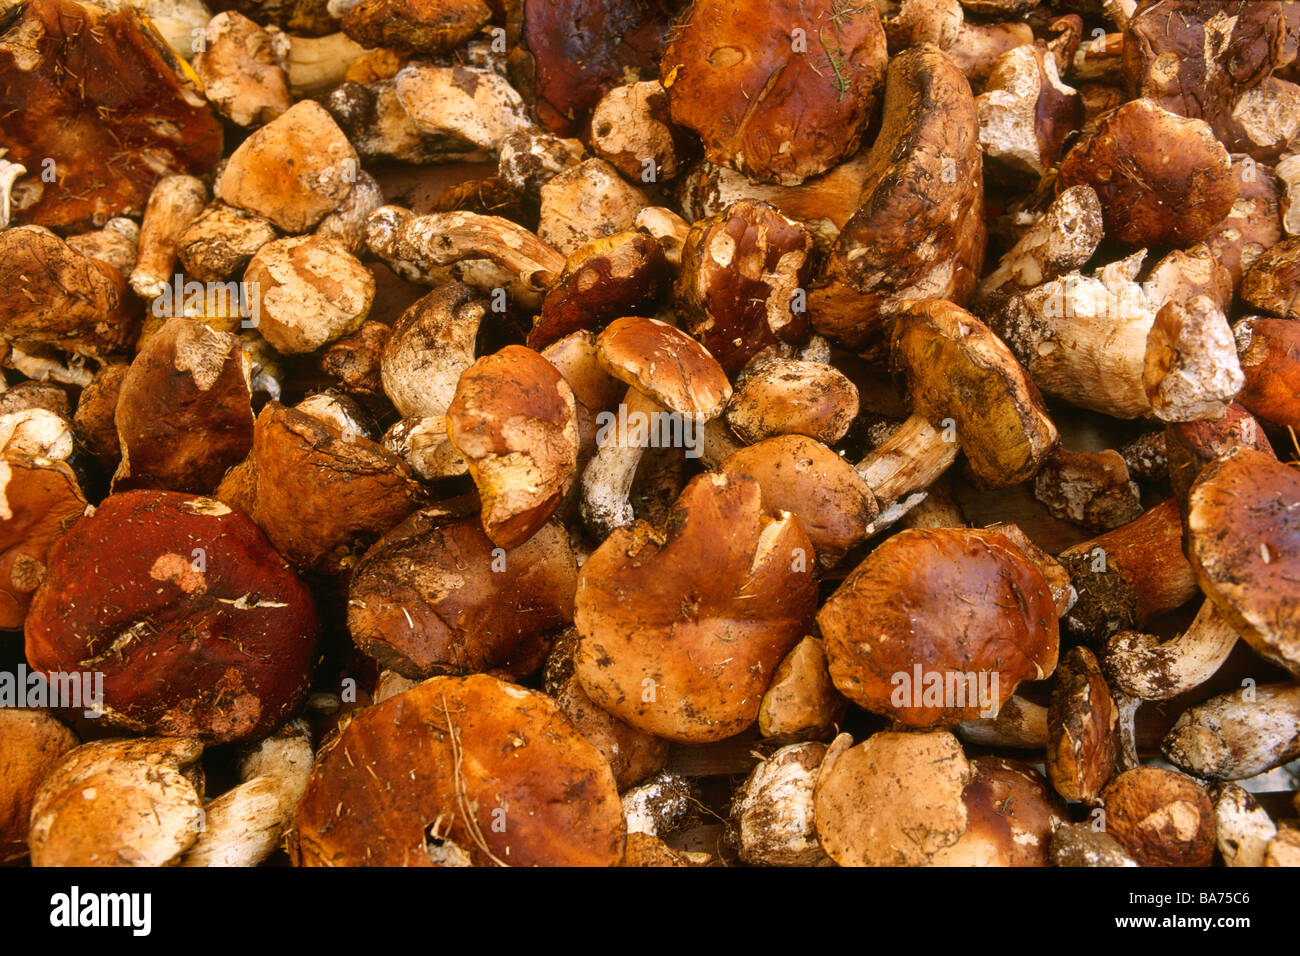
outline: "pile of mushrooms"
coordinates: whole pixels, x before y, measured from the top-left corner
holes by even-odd
[[[1225,0],[670,0],[345,0],[318,5],[242,1],[214,16],[203,4],[18,0],[0,20],[0,862],[52,866],[704,866],[1300,866],[1300,2]],[[46,675],[39,701],[9,676]]]

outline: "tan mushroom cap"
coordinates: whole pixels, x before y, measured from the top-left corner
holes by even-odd
[[[764,363],[745,375],[727,409],[727,421],[738,436],[751,443],[780,434],[803,434],[827,444],[833,444],[843,438],[859,411],[859,394],[853,382],[834,366],[820,362],[778,359]]]
[[[1188,495],[1187,551],[1197,579],[1207,596],[1229,615],[1240,634],[1259,654],[1300,676],[1300,472],[1253,448],[1239,447],[1204,468]]]
[[[579,575],[574,622],[581,636],[574,669],[591,700],[638,729],[678,741],[720,740],[740,732],[756,720],[763,696],[781,659],[809,629],[817,601],[810,541],[793,515],[766,516],[757,480],[743,475],[704,474],[689,483],[669,515],[662,533],[642,522],[615,530],[584,564]]]
[[[957,305],[941,300],[926,300],[904,304],[893,321],[892,352],[895,364],[904,370],[913,411],[935,424],[950,418],[956,423],[956,438],[978,483],[989,488],[1010,487],[1033,476],[1058,443],[1058,433],[1043,407],[1041,396],[1008,347],[983,323]]]
[[[602,365],[612,376],[641,391],[671,411],[708,421],[721,414],[732,394],[732,388],[723,369],[704,347],[685,333],[659,320],[636,317],[624,317],[612,322],[597,339],[598,356]]]
[[[358,713],[320,759],[298,808],[289,850],[295,864],[313,866],[382,865],[390,866],[471,865],[544,865],[617,866],[624,854],[625,827],[614,779],[605,760],[546,696],[481,674],[464,678],[436,677]]]
[[[841,866],[917,866],[929,864],[937,852],[956,843],[968,826],[969,816],[962,794],[974,775],[957,739],[945,731],[923,733],[878,732],[855,747],[846,733],[833,742],[824,759],[814,792],[814,813],[818,837],[827,855]]]
[[[27,841],[31,808],[41,782],[67,751],[78,745],[77,735],[49,713],[40,709],[0,708],[0,866],[27,856]]]
[[[948,726],[986,715],[1009,698],[1022,680],[1040,680],[1055,670],[1059,646],[1057,612],[1051,591],[1041,572],[1004,535],[985,529],[908,529],[883,542],[845,580],[817,614],[834,680],[840,692],[869,711],[890,716],[908,727]]]
[[[1106,813],[1106,831],[1142,866],[1209,866],[1215,849],[1215,816],[1213,804],[1205,790],[1190,776],[1156,767],[1140,766],[1121,773],[1101,793]]]

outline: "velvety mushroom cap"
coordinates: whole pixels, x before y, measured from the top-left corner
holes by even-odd
[[[673,412],[706,420],[716,418],[723,410],[732,393],[731,386],[724,371],[704,347],[683,332],[659,320],[625,316],[610,324],[597,339],[598,358],[609,374],[644,393]]]
[[[841,866],[918,866],[928,864],[937,852],[955,843],[966,830],[970,816],[962,794],[974,775],[957,739],[948,732],[939,731],[926,733],[878,732],[854,747],[846,734],[836,739],[824,758],[814,794],[815,825],[824,852]]]
[[[950,417],[956,424],[956,438],[978,483],[989,488],[1009,487],[1031,478],[1057,444],[1058,435],[1042,404],[1041,396],[1009,349],[988,327],[960,307],[940,300],[928,300],[904,305],[895,317],[892,347],[894,361],[905,373],[913,411],[936,425]]]
[[[564,531],[549,523],[519,546],[506,550],[495,548],[475,519],[447,520],[419,511],[375,544],[356,566],[349,592],[348,627],[356,646],[383,666],[415,679],[442,673],[467,673],[497,669],[522,677],[536,668],[549,645],[549,636],[572,620],[577,565]]]
[[[848,576],[819,612],[818,619],[836,687],[852,701],[873,712],[888,715],[910,727],[948,726],[987,715],[1010,697],[1021,680],[1040,680],[1055,670],[1059,645],[1057,614],[1051,591],[1041,572],[1000,533],[970,529],[908,529],[888,539]]]
[[[1188,495],[1187,553],[1203,591],[1228,614],[1242,637],[1260,654],[1300,676],[1300,472],[1256,449],[1241,447],[1205,467]]]
[[[104,675],[104,710],[110,723],[169,736],[191,736],[213,741],[257,739],[289,716],[305,694],[315,651],[318,623],[312,596],[249,518],[216,500],[168,492],[138,491],[110,496],[88,517],[78,522],[50,549],[48,574],[31,607],[25,627],[27,662],[40,671],[101,671]]]
[[[455,397],[447,411],[448,437],[467,462],[482,501],[482,523],[488,536],[496,545],[510,549],[529,539],[554,513],[576,477],[579,446],[576,405],[572,390],[558,370],[537,352],[514,344],[477,361],[461,375]]]
[[[1191,778],[1183,774],[1155,767],[1142,766],[1121,773],[1101,793],[1106,815],[1106,830],[1141,866],[1209,866],[1215,849],[1215,817],[1213,805],[1206,791]]]
[[[310,866],[429,866],[457,860],[461,865],[617,866],[623,857],[626,827],[610,767],[546,696],[484,675],[463,678],[437,677],[358,713],[321,758],[298,807],[288,849],[295,864]]]
[[[835,3],[830,0],[772,0],[757,7],[720,0],[697,0],[674,28],[662,60],[661,81],[668,91],[672,120],[700,133],[708,160],[740,170],[755,180],[793,185],[829,169],[853,154],[880,94],[887,57],[885,35],[874,3]]]
[[[705,474],[688,483],[660,532],[643,523],[615,530],[581,567],[575,609],[575,624],[581,636],[574,669],[590,699],[633,726],[675,741],[719,740],[739,732],[756,720],[763,696],[781,659],[807,631],[817,601],[810,541],[793,515],[766,516],[758,482],[750,477]]]
[[[870,488],[850,463],[821,443],[801,435],[788,435],[773,438],[742,448],[722,461],[717,470],[728,475],[749,475],[759,480],[764,508],[770,512],[787,511],[795,514],[817,551],[817,556],[829,565],[867,537],[871,521],[878,515],[878,504]]]

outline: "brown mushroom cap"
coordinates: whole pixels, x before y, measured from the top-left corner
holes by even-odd
[[[764,508],[770,512],[787,511],[795,515],[816,549],[818,558],[829,566],[866,538],[880,509],[872,490],[850,463],[823,444],[802,435],[787,435],[773,438],[740,449],[722,461],[717,470],[728,475],[749,475],[759,480]]]
[[[937,852],[956,843],[969,824],[969,812],[962,796],[974,774],[957,739],[945,731],[922,733],[879,732],[853,747],[847,734],[840,735],[826,753],[814,791],[814,809],[817,834],[825,853],[841,866],[915,866],[928,864]]]
[[[477,361],[461,375],[455,397],[447,410],[448,438],[467,462],[482,502],[482,523],[487,536],[497,545],[511,549],[529,539],[555,512],[576,477],[579,446],[576,403],[571,389],[556,367],[530,348],[512,345]]]
[[[795,294],[806,286],[812,272],[812,237],[801,225],[765,202],[739,201],[718,215],[693,224],[682,250],[680,273],[675,288],[677,307],[686,331],[700,340],[728,373],[736,372],[763,349],[779,342],[800,343],[808,338],[807,308],[798,309]]]
[[[365,47],[374,48],[380,47],[414,51],[424,54],[437,54],[453,49],[471,38],[491,19],[492,9],[482,0],[364,0],[346,10],[341,21],[342,31]]]
[[[0,712],[0,866],[26,856],[30,812],[41,782],[67,751],[77,746],[77,735],[46,711],[4,707]]]
[[[731,386],[723,369],[704,347],[683,332],[659,320],[625,316],[613,322],[597,338],[598,359],[609,374],[644,393],[673,412],[705,420],[716,418],[723,410],[732,393]]]
[[[819,612],[818,619],[836,687],[851,700],[872,712],[889,715],[908,727],[948,726],[985,715],[1008,699],[1022,680],[1040,680],[1056,667],[1059,643],[1056,606],[1043,574],[1000,533],[968,529],[908,529],[888,539],[848,576]]]
[[[978,757],[969,762],[974,775],[961,796],[967,808],[968,825],[957,841],[933,854],[930,864],[940,866],[1041,867],[1049,865],[1049,852],[1051,837],[1056,828],[1068,819],[1063,802],[1049,789],[1041,774],[1029,764],[997,757]]]
[[[763,698],[758,720],[760,733],[763,737],[784,740],[814,739],[830,735],[847,708],[847,702],[835,689],[828,670],[828,664],[823,642],[815,637],[805,636],[777,667],[771,686]]]
[[[1057,431],[1042,405],[1041,396],[1007,346],[980,321],[956,305],[938,299],[905,304],[896,314],[892,342],[893,361],[904,370],[913,411],[936,425],[948,417],[956,422],[956,438],[978,483],[987,488],[1009,487],[1031,478],[1058,443]]]
[[[1102,118],[1095,133],[1075,144],[1061,163],[1057,183],[1058,191],[1080,183],[1093,187],[1101,201],[1106,237],[1134,246],[1186,245],[1203,240],[1230,210],[1237,192],[1229,155],[1204,121],[1178,116],[1143,98],[1129,102]],[[1161,149],[1152,149],[1153,142],[1163,144]]]
[[[1300,292],[1296,291],[1300,283],[1300,236],[1277,243],[1265,251],[1252,263],[1243,277],[1240,291],[1242,301],[1261,311],[1290,320],[1300,319]]]
[[[296,866],[429,866],[454,857],[464,865],[617,865],[624,855],[625,829],[618,794],[608,764],[590,743],[583,739],[548,697],[483,675],[462,678],[436,677],[357,714],[322,757],[298,806],[288,848]]]
[[[1119,713],[1095,656],[1087,647],[1076,646],[1063,655],[1058,666],[1048,714],[1048,740],[1046,767],[1053,786],[1065,799],[1096,803],[1102,789],[1114,773],[1119,750],[1118,720]]]
[[[45,577],[49,548],[85,512],[87,504],[75,474],[67,464],[18,453],[6,453],[0,461],[0,630],[21,629],[34,593]]]
[[[662,58],[661,81],[668,91],[672,120],[701,134],[708,160],[737,169],[756,180],[793,185],[831,168],[854,153],[880,93],[887,58],[885,35],[874,3],[837,4],[826,0],[770,0],[758,9],[721,0],[696,0],[687,16],[676,25]],[[755,30],[755,14],[762,16],[762,30]]]
[[[1244,387],[1237,397],[1238,402],[1252,413],[1265,420],[1284,427],[1300,428],[1300,320],[1247,317],[1234,327],[1239,358],[1245,381]]]
[[[1121,773],[1106,787],[1101,796],[1106,812],[1106,831],[1142,866],[1209,866],[1215,849],[1215,817],[1213,805],[1206,791],[1189,776],[1160,768],[1141,766]]]
[[[534,670],[547,650],[550,634],[572,621],[577,565],[564,531],[555,524],[547,524],[519,546],[506,550],[496,549],[475,519],[449,520],[421,510],[376,543],[356,565],[349,592],[348,628],[358,648],[385,666],[413,679],[441,673],[469,673],[496,668],[520,677]]]
[[[727,422],[741,439],[753,443],[776,435],[791,434],[806,435],[825,444],[833,444],[843,438],[859,411],[859,398],[856,386],[838,369],[826,363],[800,360],[777,359],[763,363],[744,375],[727,408]]]
[[[669,516],[662,534],[643,523],[615,530],[582,566],[575,605],[575,624],[581,636],[574,668],[589,698],[632,726],[671,739],[685,741],[719,740],[739,732],[756,720],[763,696],[781,659],[806,632],[816,605],[816,585],[812,574],[811,543],[792,515],[769,517],[763,513],[758,482],[750,477],[705,474],[688,483]]]
[[[1229,616],[1243,639],[1262,655],[1300,676],[1300,472],[1267,454],[1248,447],[1239,447],[1205,468],[1190,489],[1186,522],[1188,555],[1202,589]]]

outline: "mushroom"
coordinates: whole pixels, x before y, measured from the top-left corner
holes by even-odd
[[[384,204],[383,192],[378,182],[368,173],[362,170],[358,174],[353,188],[341,204],[318,223],[314,233],[316,237],[337,239],[354,255],[361,251],[364,245],[366,221],[371,213]]]
[[[842,734],[829,746],[816,781],[813,799],[816,831],[823,850],[840,866],[917,866],[930,864],[940,851],[957,843],[970,823],[970,813],[962,795],[976,775],[955,737],[943,731],[915,733],[878,732],[854,747],[848,734]]]
[[[197,739],[148,737],[134,740],[112,739],[89,742],[68,752],[43,780],[33,803],[28,840],[33,867],[165,866],[175,864],[197,840],[202,824],[203,771],[197,762],[204,747]]]
[[[32,667],[47,672],[91,668],[104,674],[102,709],[109,724],[172,736],[192,736],[215,742],[258,739],[280,723],[305,697],[318,624],[312,596],[248,518],[213,499],[159,491],[137,491],[109,496],[90,516],[74,524],[50,549],[46,578],[32,601],[25,627],[27,658]]]
[[[289,842],[290,857],[297,866],[381,865],[396,866],[465,865],[617,865],[624,856],[625,826],[613,777],[603,757],[583,739],[547,696],[483,675],[462,678],[435,677],[395,697],[360,711],[321,756],[297,808]]]
[[[635,471],[645,448],[651,443],[683,445],[699,453],[699,427],[720,415],[732,393],[725,373],[704,347],[676,328],[654,319],[624,317],[610,324],[597,338],[597,357],[608,374],[630,386],[617,416],[609,415],[597,433],[597,452],[583,473],[581,510],[584,522],[602,537],[611,530],[631,523],[634,516],[628,497]]]
[[[1111,530],[1137,519],[1142,513],[1139,487],[1131,478],[1128,466],[1119,452],[1109,449],[1097,452],[1077,452],[1058,447],[1054,453],[1044,464],[1034,479],[1034,496],[1045,505],[1052,515],[1094,530]]]
[[[847,707],[847,703],[836,691],[828,669],[828,664],[823,641],[806,635],[786,656],[777,669],[760,707],[758,723],[760,733],[764,738],[784,740],[812,739],[831,736]]]
[[[429,55],[448,52],[470,40],[492,17],[492,8],[482,0],[452,0],[434,4],[412,0],[360,0],[347,7],[341,18],[341,28],[350,37],[366,48],[395,48]]]
[[[207,282],[222,281],[242,272],[258,250],[275,239],[278,233],[269,220],[217,201],[210,205],[182,230],[176,240],[177,255],[186,274],[199,281]]]
[[[570,255],[591,241],[633,229],[638,213],[650,203],[642,192],[622,179],[617,170],[603,159],[593,158],[561,171],[540,187],[540,218],[538,233],[540,239],[564,255]]]
[[[130,7],[118,10],[67,0],[33,0],[8,8],[0,51],[0,114],[5,115],[5,141],[9,161],[24,166],[32,174],[17,205],[17,219],[69,233],[103,225],[109,217],[140,214],[155,183],[163,176],[180,173],[203,176],[222,155],[222,129],[193,75],[173,53],[144,14]]]
[[[814,821],[814,788],[827,747],[824,743],[806,742],[783,747],[755,766],[733,796],[730,815],[739,857],[746,864],[763,866],[820,866],[829,862],[819,843]]]
[[[631,180],[645,182],[663,182],[674,179],[680,170],[679,149],[670,116],[667,93],[657,80],[619,85],[605,93],[593,111],[591,121],[591,142],[593,151]]]
[[[7,865],[27,857],[30,812],[42,781],[67,753],[78,745],[77,736],[51,714],[41,710],[7,707],[0,710],[0,864]]]
[[[344,243],[334,238],[311,235],[280,239],[264,245],[256,252],[244,273],[244,286],[250,299],[255,303],[258,331],[281,354],[313,352],[357,329],[368,315],[374,297],[375,283],[372,272],[350,253]]]
[[[1270,168],[1256,163],[1249,157],[1234,153],[1232,167],[1237,186],[1237,196],[1229,213],[1206,238],[1205,242],[1216,260],[1228,271],[1234,288],[1240,287],[1244,275],[1265,251],[1277,243],[1283,237],[1278,182]]]
[[[452,443],[448,435],[446,415],[402,419],[393,425],[384,435],[381,441],[383,447],[398,457],[422,480],[428,481],[468,474],[469,465]]]
[[[1064,550],[1057,559],[1067,569],[1079,600],[1062,620],[1066,632],[1079,639],[1098,643],[1116,631],[1144,627],[1155,615],[1180,607],[1197,593],[1196,578],[1182,550],[1182,529],[1177,501],[1170,499],[1149,509],[1134,521]]]
[[[240,783],[205,805],[200,835],[181,860],[181,866],[258,866],[277,849],[297,803],[304,793],[314,760],[311,736],[304,721],[287,723],[280,731],[253,745],[239,760]]]
[[[969,761],[973,775],[961,797],[967,808],[968,825],[956,842],[941,848],[930,857],[929,864],[936,866],[1044,867],[1048,865],[1050,841],[1055,830],[1067,820],[1064,805],[1049,789],[1041,774],[1029,764],[998,757],[979,757]]]
[[[663,53],[660,79],[668,93],[672,121],[700,133],[707,160],[731,167],[755,180],[792,185],[832,168],[855,152],[877,101],[887,60],[885,37],[875,5],[836,5],[829,0],[780,0],[764,7],[764,29],[759,31],[724,0],[698,0],[674,30]]]
[[[482,502],[482,523],[487,536],[501,548],[514,548],[528,539],[553,515],[576,478],[579,447],[576,406],[572,391],[559,371],[538,353],[523,346],[513,345],[478,360],[461,374],[455,395],[447,411],[447,436],[457,452],[465,458]]]
[[[1185,517],[1188,495],[1192,485],[1204,467],[1239,446],[1251,447],[1272,457],[1276,457],[1262,426],[1240,404],[1232,404],[1219,420],[1172,423],[1165,427],[1163,443],[1166,461],[1166,476],[1181,510]]]
[[[799,295],[812,273],[812,238],[801,226],[767,205],[743,200],[717,216],[694,224],[685,242],[675,292],[676,306],[685,330],[700,340],[728,374],[736,372],[756,355],[779,343],[799,345],[808,337],[807,313]]]
[[[1052,836],[1050,854],[1052,865],[1060,867],[1138,867],[1138,863],[1117,841],[1103,830],[1094,829],[1091,823],[1067,823],[1058,828]]]
[[[391,326],[368,318],[355,332],[337,340],[323,351],[318,367],[321,372],[334,379],[344,392],[364,400],[377,397],[383,392],[382,375],[382,356],[392,334]]]
[[[1117,631],[1107,639],[1103,653],[1105,670],[1113,686],[1122,693],[1145,700],[1167,700],[1203,684],[1219,669],[1236,645],[1238,632],[1230,618],[1211,601],[1206,600],[1187,629],[1176,638],[1162,641],[1158,636],[1127,630]]]
[[[225,203],[263,217],[285,232],[298,233],[312,229],[324,216],[340,206],[354,186],[359,169],[358,156],[329,113],[313,100],[302,100],[250,136],[232,153],[214,187],[215,196]]]
[[[978,718],[960,723],[955,728],[957,735],[965,742],[981,746],[1039,750],[1047,747],[1049,743],[1048,709],[1018,695],[1012,695],[1003,703],[996,716]]]
[[[172,281],[177,258],[179,237],[198,218],[208,198],[206,184],[193,176],[177,175],[165,177],[156,184],[149,197],[140,230],[138,260],[130,276],[130,286],[142,298],[148,300],[160,296]]]
[[[986,156],[998,162],[1016,174],[1039,177],[1055,166],[1066,136],[1082,124],[1083,107],[1077,90],[1063,83],[1057,71],[1056,61],[1045,47],[1030,44],[1013,48],[999,56],[987,78],[984,91],[977,99],[980,144]]]
[[[348,628],[356,647],[388,668],[415,680],[439,673],[470,673],[495,669],[520,677],[536,670],[548,648],[551,634],[572,621],[577,565],[566,535],[555,523],[543,525],[533,536],[510,550],[493,546],[476,520],[443,516],[419,510],[373,545],[355,566],[349,591]]]
[[[401,459],[359,433],[346,434],[335,424],[271,400],[263,408],[254,423],[252,448],[247,458],[226,473],[215,493],[218,499],[249,514],[281,554],[297,567],[328,575],[350,571],[368,544],[394,527],[423,502],[425,494]]]
[[[1300,830],[1290,828],[1280,830],[1277,835],[1268,845],[1265,855],[1264,866],[1269,867],[1300,867]]]
[[[1236,396],[1241,405],[1260,418],[1284,427],[1300,428],[1300,342],[1300,323],[1286,319],[1275,319],[1252,316],[1239,321],[1233,329],[1245,385]]]
[[[393,80],[397,100],[420,133],[494,153],[506,136],[526,126],[523,100],[506,79],[492,70],[459,65],[446,67],[422,63],[411,63],[398,72]]]
[[[689,482],[660,531],[643,523],[613,531],[580,569],[574,619],[581,638],[574,670],[591,700],[636,728],[677,741],[708,741],[733,736],[754,722],[778,663],[806,632],[816,605],[816,587],[807,556],[812,545],[793,516],[783,513],[771,518],[762,511],[758,483],[750,477],[705,474]]]
[[[1063,655],[1058,666],[1047,719],[1048,737],[1046,768],[1053,787],[1063,798],[1096,805],[1102,790],[1114,773],[1119,749],[1118,723],[1119,714],[1096,658],[1087,647],[1076,646]]]
[[[858,705],[910,727],[951,726],[978,716],[991,717],[1022,680],[1041,680],[1055,669],[1058,652],[1057,614],[1053,597],[1040,571],[1001,533],[966,529],[905,530],[882,543],[847,577],[817,615],[836,689]]]
[[[1219,695],[1185,710],[1161,743],[1162,751],[1174,764],[1200,777],[1233,780],[1251,777],[1282,765],[1300,756],[1300,684],[1268,684]]]
[[[1258,654],[1300,676],[1300,598],[1295,589],[1296,568],[1300,555],[1300,517],[1295,507],[1300,498],[1300,475],[1268,454],[1241,446],[1204,468],[1188,495],[1187,552],[1198,582],[1209,600],[1225,612],[1242,637]]]
[[[979,145],[976,103],[966,79],[948,55],[930,46],[920,46],[892,57],[888,68],[881,129],[870,151],[859,207],[840,232],[820,278],[808,295],[808,312],[815,330],[856,350],[880,340],[889,310],[903,301],[928,298],[945,299],[961,305],[975,289],[984,253],[986,234],[982,216],[974,214],[983,204],[982,154]]]
[[[1183,774],[1155,767],[1144,766],[1128,770],[1114,778],[1100,795],[1105,809],[1105,829],[1140,866],[1210,866],[1215,849],[1215,812],[1209,796],[1197,782]]]
[[[286,74],[279,64],[271,35],[252,20],[235,11],[223,11],[210,20],[201,34],[203,48],[193,56],[194,71],[203,84],[204,94],[220,113],[236,125],[246,127],[268,123],[289,110],[291,104]]]
[[[535,128],[517,129],[506,135],[498,144],[498,177],[510,188],[520,194],[534,199],[539,198],[541,188],[559,173],[576,165],[583,159],[585,152],[581,142],[573,139],[564,139]]]
[[[567,335],[542,349],[541,353],[563,376],[574,394],[579,438],[579,466],[584,468],[596,449],[599,430],[597,421],[601,413],[614,407],[627,390],[622,382],[607,373],[600,363],[596,335],[587,331],[579,331]]]
[[[380,369],[384,392],[400,414],[407,417],[444,417],[455,394],[460,377],[474,362],[475,345],[481,322],[486,313],[486,304],[468,287],[460,283],[450,283],[438,287],[409,306],[396,321],[381,354]]]
[[[45,578],[50,548],[85,512],[87,503],[75,474],[66,463],[6,449],[0,461],[0,569],[0,629],[21,630],[35,591]]]
[[[831,446],[844,437],[859,411],[858,390],[844,374],[830,364],[794,359],[775,359],[761,364],[743,376],[727,407],[726,418],[732,430],[743,440],[752,444],[777,435],[804,435]]]
[[[1216,823],[1216,842],[1225,867],[1259,867],[1264,865],[1268,846],[1278,833],[1276,825],[1250,792],[1235,784],[1227,783],[1219,787],[1214,803]]]
[[[119,362],[103,366],[80,393],[72,422],[78,440],[106,471],[113,472],[120,461],[120,448],[115,419],[115,413],[122,383],[129,368],[128,364]]]
[[[1295,290],[1300,277],[1300,236],[1279,242],[1262,252],[1245,273],[1241,282],[1240,295],[1243,302],[1267,314],[1290,320],[1300,319],[1300,297]]]
[[[680,774],[665,770],[639,786],[627,790],[621,797],[621,804],[629,833],[643,833],[662,838],[689,827],[697,818],[696,809],[700,802],[698,787],[690,780]]]

